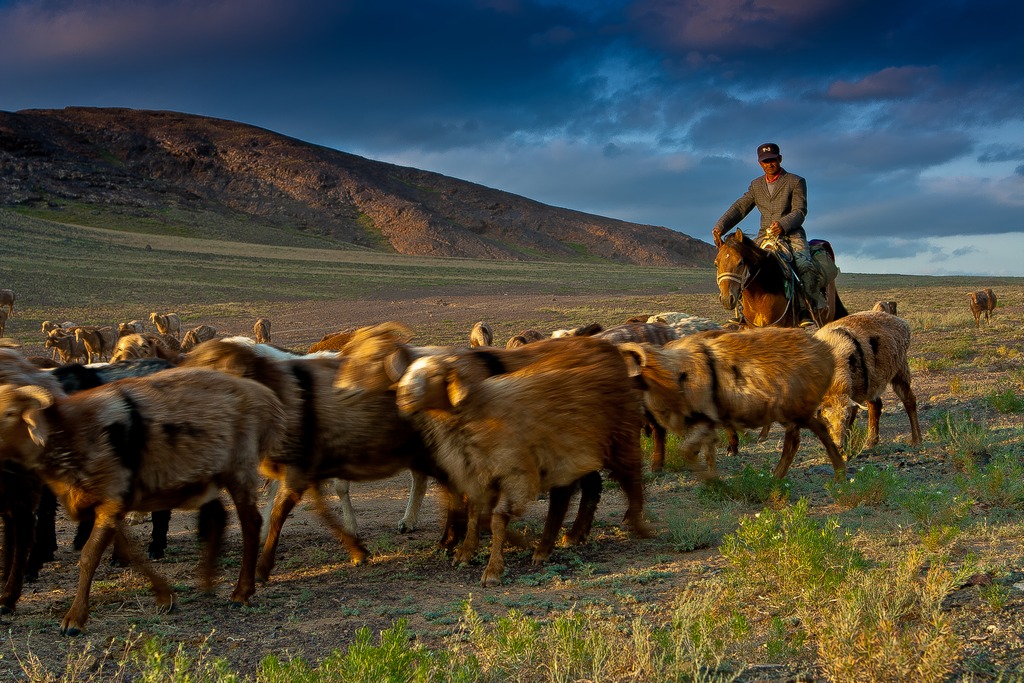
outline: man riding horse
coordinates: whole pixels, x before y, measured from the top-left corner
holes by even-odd
[[[827,284],[822,274],[814,262],[803,226],[807,211],[806,182],[803,177],[788,172],[781,166],[782,156],[776,143],[765,143],[757,147],[757,158],[765,174],[751,181],[747,191],[733,203],[717,222],[712,231],[716,245],[720,245],[722,236],[731,230],[757,206],[761,215],[760,228],[755,240],[759,246],[767,247],[771,241],[782,245],[781,255],[794,268],[805,291],[806,301],[794,291],[793,301],[801,303],[800,326],[812,326],[817,312],[828,307],[823,292]],[[737,306],[735,324],[743,324],[742,310]]]

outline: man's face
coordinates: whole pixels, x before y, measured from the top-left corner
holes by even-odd
[[[780,156],[762,161],[761,160],[760,164],[765,173],[773,176],[778,174],[780,170],[782,157]]]

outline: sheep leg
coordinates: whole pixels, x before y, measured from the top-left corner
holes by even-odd
[[[472,501],[467,504],[466,533],[461,545],[457,548],[453,560],[453,566],[467,566],[474,557],[479,546],[479,521],[482,509],[491,509],[492,505],[481,506]]]
[[[575,545],[584,541],[589,534],[600,498],[602,489],[602,480],[599,472],[591,472],[578,480],[581,489],[579,506],[574,524],[568,533],[563,538],[563,543],[567,545]]]
[[[442,495],[446,502],[446,519],[443,528],[439,546],[449,552],[453,551],[461,541],[465,538],[467,522],[467,513],[465,497],[451,489],[446,485],[441,485]]]
[[[319,515],[332,531],[338,540],[344,544],[349,553],[353,565],[360,565],[364,563],[369,553],[356,536],[348,532],[344,525],[338,521],[323,497],[318,487],[312,486],[311,491],[316,509]]]
[[[858,413],[858,406],[851,402],[846,409],[845,417],[840,435],[840,442],[844,444],[848,438],[854,426]]]
[[[398,529],[400,533],[407,533],[415,530],[418,520],[418,516],[427,487],[427,475],[416,471],[410,470],[410,492],[404,516],[400,521]]]
[[[0,615],[13,614],[16,604],[22,593],[25,570],[32,544],[35,517],[30,510],[22,510],[4,517],[4,585],[0,600]]]
[[[123,548],[123,553],[132,568],[144,575],[149,580],[156,599],[158,613],[167,613],[175,610],[176,604],[176,596],[165,578],[154,570],[151,565],[126,535],[122,526],[119,522],[115,528],[115,543]]]
[[[57,504],[56,497],[48,486],[43,486],[37,509],[35,534],[25,571],[25,579],[30,582],[37,580],[39,572],[43,564],[54,560],[57,547],[56,534],[56,510]]]
[[[98,565],[106,548],[114,538],[116,531],[115,527],[116,521],[111,518],[98,520],[82,550],[79,562],[80,572],[77,593],[71,607],[62,620],[60,631],[61,635],[76,636],[83,632],[89,613],[89,596],[94,575]]]
[[[490,557],[481,579],[482,586],[489,587],[500,585],[504,569],[503,549],[508,525],[511,515],[504,512],[493,511],[491,515],[490,523],[492,535]]]
[[[214,499],[203,505],[199,511],[198,533],[203,542],[203,548],[200,566],[200,589],[202,593],[212,594],[215,581],[216,560],[221,551],[227,515],[224,507],[219,499]]]
[[[257,561],[259,554],[259,541],[262,518],[252,489],[244,485],[228,488],[235,506],[240,525],[243,545],[242,558],[238,579],[230,599],[232,605],[245,605],[255,592],[255,574]]]
[[[610,471],[611,475],[620,485],[627,498],[627,509],[624,515],[624,520],[636,536],[646,538],[654,536],[655,532],[643,518],[644,494],[642,474],[639,467],[634,470],[627,467],[619,467]],[[632,458],[623,458],[620,462],[630,462]]]
[[[912,438],[912,444],[918,445],[922,442],[922,437],[918,418],[916,397],[910,386],[909,375],[909,368],[907,371],[899,374],[892,380],[891,385],[894,392],[902,402],[910,422]]]
[[[846,478],[846,466],[843,457],[830,435],[827,427],[821,419],[813,415],[805,424],[818,438],[824,446],[829,457],[835,473],[835,479],[839,481]]]
[[[868,401],[868,435],[865,444],[865,448],[871,448],[878,444],[879,438],[879,427],[883,404],[881,398],[876,398]]]
[[[303,496],[303,490],[290,488],[285,483],[280,483],[275,496],[267,533],[256,569],[256,579],[263,582],[268,580],[276,559],[276,553],[283,524],[292,510],[296,506]]]
[[[660,472],[663,470],[666,453],[666,429],[658,423],[648,411],[646,419],[647,419],[646,428],[650,433],[652,440],[651,472]]]
[[[731,426],[726,426],[725,429],[727,436],[727,455],[734,456],[739,454],[739,442],[737,430]]]
[[[171,514],[171,510],[162,510],[152,512],[152,525],[151,540],[147,550],[148,558],[152,560],[162,559],[165,555],[169,530],[169,525]]]
[[[795,424],[788,424],[785,428],[783,451],[779,462],[774,470],[773,475],[776,479],[783,479],[791,465],[800,443],[800,426]]]
[[[342,523],[349,534],[355,537],[358,533],[356,517],[350,498],[350,489],[351,481],[343,479],[334,479],[334,486],[335,492],[339,499],[342,515]]]
[[[554,546],[555,540],[565,518],[575,488],[571,485],[563,487],[554,487],[549,492],[549,506],[542,535],[533,553],[532,560],[533,565],[540,565],[547,561]],[[491,523],[493,528],[494,522],[493,517]]]
[[[707,432],[710,428],[706,423],[689,424],[682,442],[680,448],[684,464],[689,468],[695,471],[698,469],[698,456],[707,436]],[[718,476],[715,472],[711,476]]]

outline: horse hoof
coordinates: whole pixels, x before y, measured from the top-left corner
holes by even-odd
[[[0,605],[0,616],[5,616],[14,614],[14,608],[6,605]]]
[[[81,628],[74,626],[63,626],[60,631],[61,635],[71,637],[76,637],[82,634],[84,632]]]

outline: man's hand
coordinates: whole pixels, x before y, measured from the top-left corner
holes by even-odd
[[[773,221],[766,230],[766,235],[769,237],[774,239],[779,237],[782,232],[782,227],[778,221]]]

